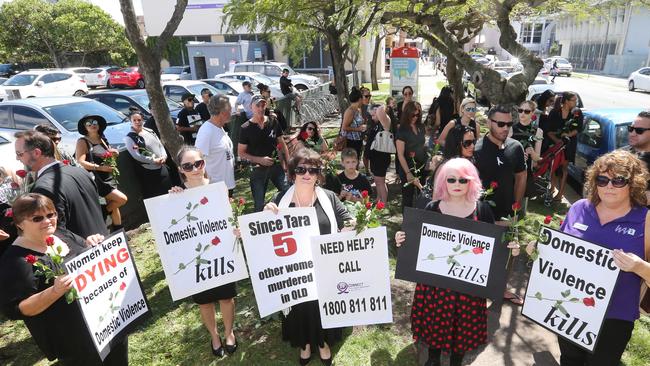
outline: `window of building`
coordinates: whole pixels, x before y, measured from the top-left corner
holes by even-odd
[[[521,43],[524,44],[531,43],[532,35],[532,29],[533,24],[529,23],[524,23],[523,25],[522,23],[521,34]]]
[[[540,44],[541,42],[543,30],[543,24],[541,23],[536,23],[534,25],[532,37],[532,43],[536,44]]]

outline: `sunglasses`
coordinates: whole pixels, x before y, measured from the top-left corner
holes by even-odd
[[[56,212],[52,212],[45,215],[46,216],[40,215],[34,216],[30,219],[34,223],[39,223],[45,220],[46,218],[50,220],[55,219],[57,218],[57,214]]]
[[[60,142],[61,141],[61,137],[52,137],[51,140],[56,143]]]
[[[621,188],[625,186],[629,183],[629,179],[624,177],[620,176],[610,179],[609,177],[601,175],[596,176],[596,185],[599,187],[605,187],[611,182],[613,187],[617,188]]]
[[[180,165],[182,170],[186,172],[190,172],[194,170],[195,168],[197,169],[201,169],[204,165],[205,161],[202,159],[196,161],[192,163],[184,163]]]
[[[363,98],[367,99],[371,98],[371,95],[363,95]]]
[[[464,109],[466,111],[471,113],[472,112],[476,112],[477,110],[477,108],[475,107],[468,107]]]
[[[462,146],[465,148],[469,148],[471,146],[476,144],[476,140],[466,140],[462,141]]]
[[[405,96],[408,96],[414,94],[410,92],[406,92],[402,94]]]
[[[518,113],[522,113],[529,114],[533,111],[532,110],[519,108],[518,110],[517,108]]]
[[[506,126],[509,128],[513,126],[514,122],[496,121],[498,120],[490,119],[492,122],[496,123],[499,128],[502,128]]]
[[[85,126],[87,127],[94,126],[98,126],[99,124],[100,123],[96,120],[93,120],[85,122]]]
[[[470,181],[468,179],[464,178],[458,178],[460,179],[452,178],[448,178],[447,177],[446,182],[450,184],[454,184],[457,182],[461,184],[466,184]]]
[[[296,175],[303,175],[307,173],[308,173],[313,176],[321,174],[321,168],[316,167],[312,167],[306,168],[307,167],[297,166],[294,171]]]
[[[650,130],[650,128],[645,128],[629,126],[628,125],[627,129],[629,133],[635,132],[635,133],[639,135],[644,133],[646,131]]]

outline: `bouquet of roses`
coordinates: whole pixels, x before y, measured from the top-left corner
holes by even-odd
[[[66,274],[62,266],[64,257],[69,253],[69,249],[67,245],[57,238],[53,236],[49,236],[46,240],[47,249],[46,254],[50,259],[54,266],[51,268],[40,262],[36,256],[30,254],[25,257],[26,262],[36,267],[35,276],[43,276],[45,279],[45,283],[48,284],[56,277]],[[78,299],[78,294],[75,288],[73,287],[67,291],[65,295],[66,302],[69,304]]]
[[[103,163],[108,166],[112,167],[112,171],[111,173],[114,179],[117,181],[120,175],[120,173],[117,167],[117,162],[118,154],[114,152],[110,151],[106,151],[102,156]]]
[[[11,206],[15,200],[21,195],[30,192],[31,185],[27,184],[27,178],[28,172],[24,170],[16,170],[16,175],[22,179],[21,183],[15,183],[11,177],[7,177],[4,182],[0,186],[0,200],[8,202]]]
[[[564,126],[557,131],[557,136],[559,139],[562,134],[567,134],[573,131],[578,130],[580,125],[583,118],[582,112],[579,108],[575,108],[572,112],[572,116],[564,125]]]
[[[356,234],[360,233],[368,228],[380,227],[379,215],[384,212],[385,206],[384,202],[379,201],[374,205],[370,200],[368,192],[365,190],[361,192],[362,200],[355,203],[356,213],[355,217],[356,221],[355,228]]]
[[[243,197],[236,200],[230,197],[230,202],[233,214],[233,215],[229,220],[230,225],[235,229],[239,229],[239,225],[238,218],[242,215],[245,205],[246,201]],[[236,238],[233,247],[233,252],[237,248],[238,250],[241,245],[241,238]]]

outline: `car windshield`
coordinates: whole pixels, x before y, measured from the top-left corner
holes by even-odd
[[[557,59],[556,59],[558,64],[569,64],[569,61],[565,59],[561,59],[559,58]]]
[[[183,71],[184,67],[180,66],[176,66],[178,67],[168,67],[164,69],[162,73],[165,74],[181,74]]]
[[[186,86],[186,88],[190,90],[191,93],[198,97],[199,96],[201,95],[201,90],[205,88],[209,89],[213,95],[221,94],[217,89],[210,85],[206,83],[202,83],[200,84],[194,84]]]
[[[269,85],[278,84],[279,82],[270,78],[265,75],[261,74],[254,76],[254,79],[264,84]]]
[[[31,74],[21,74],[13,76],[4,83],[4,86],[22,86],[31,85],[33,82],[38,76],[39,75]]]
[[[43,109],[62,125],[67,131],[77,131],[78,121],[83,117],[89,115],[99,115],[106,119],[108,125],[115,125],[126,121],[127,117],[123,114],[99,102],[90,100],[86,102],[80,102],[44,107]]]
[[[3,137],[1,135],[0,138],[0,145],[7,144],[5,143],[10,143],[10,141],[9,141]]]
[[[89,73],[100,73],[104,71],[104,70],[100,68],[96,68],[95,69],[91,69],[91,70],[87,72]]]
[[[148,112],[152,112],[151,111],[149,107],[149,98],[147,94],[144,94],[140,95],[136,95],[131,97]],[[182,106],[168,98],[165,98],[166,100],[167,105],[170,110],[183,108],[182,107]]]
[[[627,130],[628,126],[630,126],[632,122],[628,122],[630,123],[621,124],[616,126],[616,137],[615,135],[616,141],[616,148],[620,148],[629,145],[628,138],[629,134]]]

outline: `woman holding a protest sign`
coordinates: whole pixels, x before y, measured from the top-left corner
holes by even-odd
[[[650,177],[644,163],[631,153],[621,150],[616,150],[598,158],[587,172],[585,184],[586,199],[579,200],[571,206],[561,227],[563,232],[600,245],[613,251],[614,262],[621,270],[617,280],[593,354],[565,339],[558,337],[562,366],[581,365],[618,365],[634,328],[634,323],[639,317],[640,288],[643,280],[650,282],[650,265],[642,259],[650,254],[650,245],[646,243],[650,223],[648,214],[646,193],[647,182]],[[583,300],[585,306],[598,306],[591,297]]]
[[[0,259],[0,309],[9,319],[22,319],[37,345],[49,360],[58,359],[62,365],[128,365],[128,349],[126,339],[113,345],[111,351],[102,364],[78,305],[72,302],[73,298],[70,293],[74,278],[69,275],[57,275],[63,271],[61,261],[76,257],[89,246],[99,244],[104,238],[101,234],[91,235],[86,240],[64,229],[57,229],[57,215],[53,202],[44,195],[29,193],[18,198],[13,204],[13,214],[14,222],[19,231],[19,236]],[[52,273],[53,280],[47,279],[46,272]]]
[[[236,283],[232,282],[196,294],[191,297],[198,306],[203,324],[211,335],[211,349],[214,356],[223,357],[225,353],[231,354],[235,352],[238,346],[233,330],[235,310],[235,303],[234,298],[237,294]],[[195,147],[185,146],[178,152],[177,159],[179,166],[179,172],[185,188],[192,188],[211,184],[205,169],[205,160],[200,150]],[[214,303],[219,302],[220,309],[224,323],[225,345],[221,339],[217,328]],[[183,191],[182,187],[175,186],[170,189],[169,193],[179,193]]]
[[[450,366],[460,366],[465,353],[474,349],[487,342],[487,312],[486,299],[438,287],[421,284],[417,284],[414,295],[411,317],[413,340],[425,342],[429,347],[429,358],[425,366],[441,366],[441,352],[450,353]],[[435,188],[433,199],[425,209],[452,216],[490,223],[494,223],[494,218],[488,203],[480,201],[481,183],[477,170],[469,159],[462,158],[453,158],[442,165],[436,177]],[[407,239],[404,231],[399,231],[394,235],[398,248]]]
[[[265,209],[277,213],[279,208],[298,207],[315,207],[316,214],[321,235],[337,232],[343,228],[345,222],[352,219],[350,215],[335,193],[321,188],[317,186],[324,181],[322,170],[323,164],[318,154],[312,150],[302,148],[297,151],[290,160],[288,166],[289,179],[295,183],[286,192],[280,193],[271,202],[266,205]],[[318,347],[320,357],[323,363],[329,366],[332,362],[331,346],[342,338],[342,328],[323,329],[317,300],[302,303],[284,310],[282,320],[282,337],[284,341],[289,341],[292,347],[301,347],[299,363],[306,366],[311,359],[311,353],[312,347]],[[309,243],[299,243],[299,245],[309,245]]]

